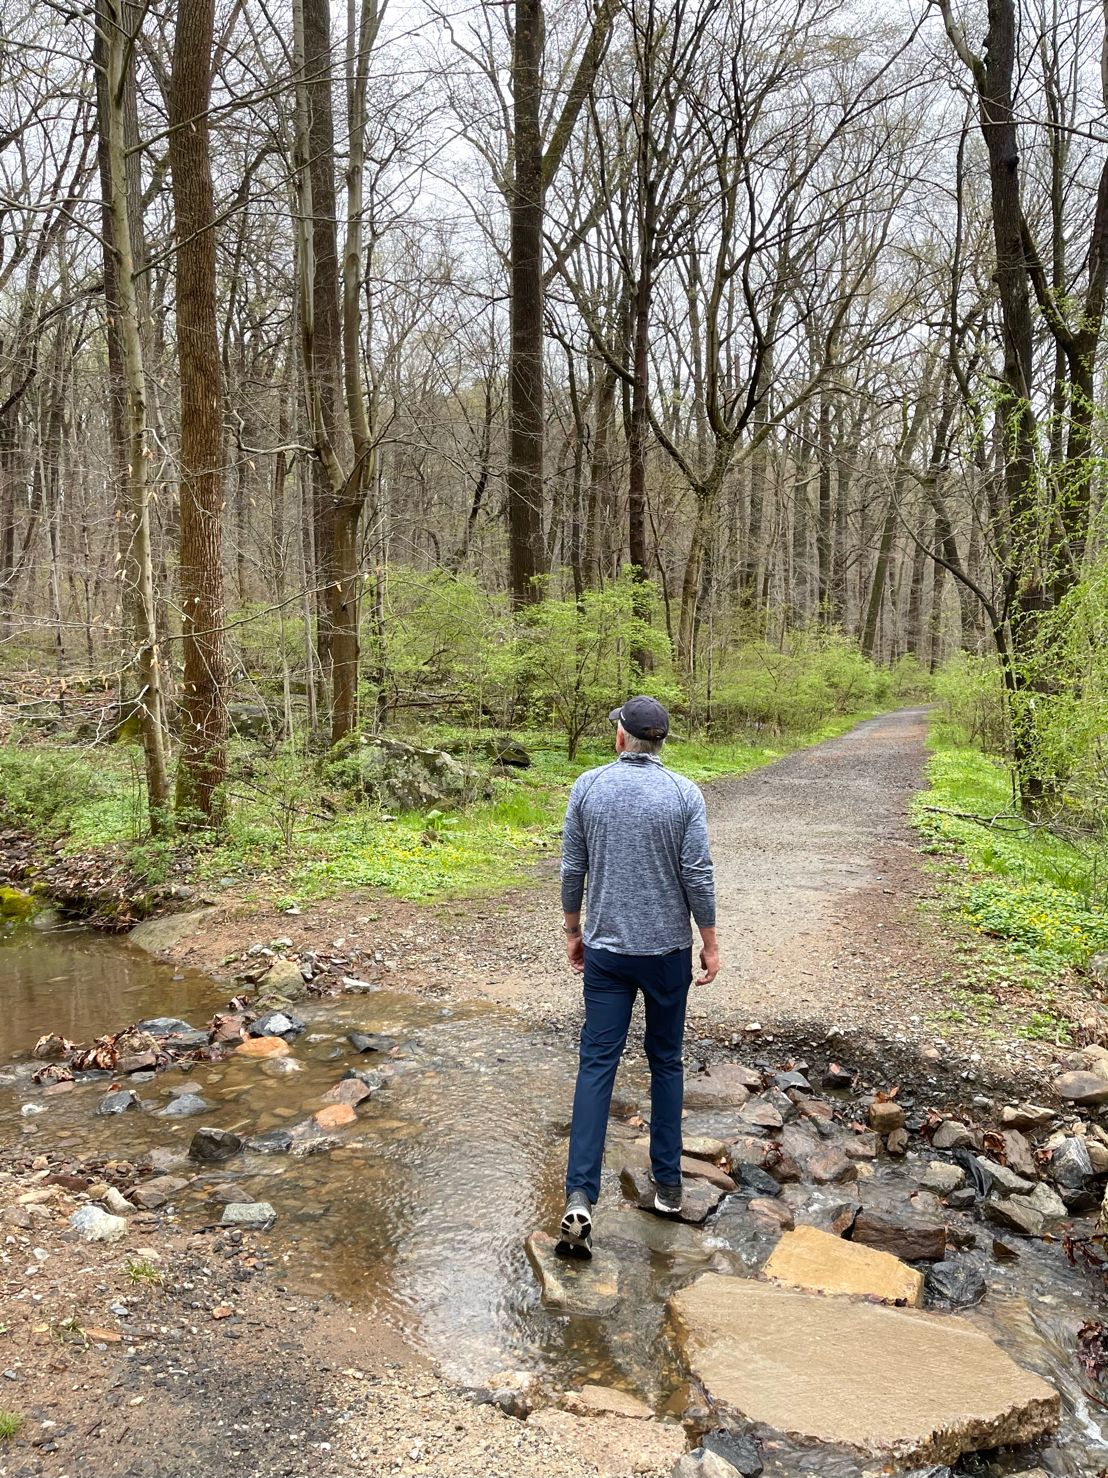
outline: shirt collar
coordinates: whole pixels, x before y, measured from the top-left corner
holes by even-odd
[[[636,763],[648,762],[660,766],[662,765],[662,761],[659,755],[640,752],[625,752],[616,757],[621,761]]]

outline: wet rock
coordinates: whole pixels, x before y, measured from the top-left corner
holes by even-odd
[[[79,1235],[82,1240],[92,1242],[114,1242],[120,1240],[127,1232],[127,1222],[123,1216],[110,1214],[98,1206],[86,1205],[77,1209],[69,1218],[69,1224]]]
[[[637,1420],[652,1420],[654,1415],[652,1408],[641,1400],[626,1392],[610,1387],[590,1384],[568,1394],[562,1401],[563,1408],[578,1416],[614,1416]]]
[[[180,1018],[163,1016],[161,1017],[147,1018],[136,1023],[135,1030],[146,1032],[155,1037],[161,1037],[186,1033],[193,1031],[192,1024]]]
[[[223,1163],[240,1153],[243,1147],[243,1140],[236,1134],[230,1131],[212,1127],[204,1127],[197,1130],[190,1143],[189,1158],[200,1163],[213,1164]]]
[[[120,1058],[117,1067],[117,1072],[129,1076],[136,1074],[153,1074],[157,1067],[158,1057],[155,1051],[147,1051]]]
[[[354,1108],[371,1096],[371,1088],[357,1078],[344,1078],[321,1096],[324,1104],[344,1104]]]
[[[258,1017],[247,1029],[251,1037],[284,1037],[298,1035],[306,1029],[306,1023],[297,1016],[278,1010],[272,1010]]]
[[[206,1049],[209,1044],[209,1035],[207,1031],[199,1029],[190,1029],[186,1032],[182,1032],[165,1038],[162,1044],[165,1050],[174,1055],[181,1055]]]
[[[703,1180],[683,1180],[682,1209],[677,1219],[694,1225],[702,1223],[725,1195],[724,1189]],[[638,1160],[624,1164],[620,1172],[620,1180],[625,1194],[642,1209],[654,1211],[655,1192],[648,1168]]]
[[[856,1180],[858,1176],[858,1165],[842,1151],[833,1146],[810,1156],[806,1169],[816,1184],[837,1184]]]
[[[1047,1168],[1047,1173],[1056,1184],[1067,1190],[1079,1190],[1083,1188],[1087,1179],[1092,1175],[1092,1165],[1084,1141],[1074,1136],[1066,1138],[1052,1152]]]
[[[982,1204],[982,1215],[992,1224],[1028,1237],[1041,1237],[1044,1227],[1044,1217],[1030,1202],[1029,1197],[1018,1197],[1002,1199],[991,1196]]]
[[[846,1237],[862,1207],[858,1201],[842,1201],[826,1202],[821,1199],[811,1204],[798,1208],[793,1208],[799,1224],[813,1226],[836,1237]]]
[[[802,1094],[809,1094],[813,1091],[812,1086],[805,1074],[798,1071],[793,1070],[774,1073],[774,1083],[781,1092],[796,1092]]]
[[[202,1113],[209,1109],[210,1105],[194,1092],[190,1092],[174,1096],[164,1107],[157,1111],[157,1117],[176,1118],[185,1118]]]
[[[742,1471],[720,1454],[711,1449],[700,1446],[682,1455],[672,1472],[671,1478],[738,1478]]]
[[[343,1081],[353,1080],[363,1085],[372,1092],[381,1089],[386,1081],[385,1077],[378,1071],[371,1069],[352,1068],[344,1072]]]
[[[226,1205],[221,1218],[221,1225],[253,1230],[266,1230],[276,1221],[276,1212],[271,1203],[263,1201],[236,1202]]]
[[[868,1113],[868,1122],[871,1128],[879,1134],[885,1136],[905,1127],[906,1115],[902,1106],[897,1101],[875,1101],[870,1107]]]
[[[1064,1101],[1078,1105],[1090,1107],[1108,1103],[1108,1080],[1091,1071],[1077,1070],[1062,1074],[1054,1083],[1055,1091]]]
[[[543,1433],[555,1443],[559,1452],[567,1459],[566,1471],[595,1473],[596,1478],[624,1478],[637,1473],[669,1473],[686,1448],[685,1429],[674,1423],[646,1422],[614,1416],[600,1421],[547,1406],[528,1417],[527,1426]]]
[[[293,1135],[291,1131],[283,1128],[272,1128],[248,1138],[245,1145],[251,1152],[267,1154],[280,1154],[289,1152],[293,1144]]]
[[[783,1235],[763,1268],[764,1276],[776,1282],[813,1292],[837,1295],[858,1295],[915,1307],[923,1301],[923,1276],[890,1254],[849,1242],[811,1226],[802,1226]]]
[[[689,1135],[684,1137],[682,1147],[684,1155],[692,1158],[708,1160],[714,1162],[721,1160],[726,1154],[726,1144],[721,1140],[709,1136],[697,1135]]]
[[[234,1049],[236,1055],[260,1059],[270,1059],[287,1056],[291,1050],[289,1043],[279,1036],[250,1037],[240,1042]]]
[[[313,1117],[319,1129],[325,1132],[330,1132],[356,1122],[357,1116],[354,1108],[349,1102],[334,1102],[321,1109],[316,1111]]]
[[[939,1124],[932,1137],[932,1144],[935,1149],[946,1150],[961,1148],[974,1147],[976,1143],[975,1135],[966,1125],[957,1120],[948,1119]]]
[[[760,1075],[753,1075],[750,1070],[734,1064],[718,1064],[702,1074],[691,1075],[686,1078],[684,1102],[687,1109],[710,1109],[733,1106],[740,1107],[745,1104],[752,1090],[751,1085],[753,1078],[758,1078],[754,1091],[759,1091],[762,1085]]]
[[[1028,1140],[1022,1132],[1012,1129],[1008,1129],[1001,1132],[1007,1165],[1012,1171],[1033,1183],[1038,1180],[1038,1169]]]
[[[169,950],[185,939],[197,934],[216,910],[208,907],[196,911],[172,914],[144,921],[133,927],[128,934],[129,942],[150,953],[158,954]]]
[[[291,1129],[292,1143],[290,1153],[300,1159],[318,1154],[328,1153],[341,1145],[342,1141],[337,1136],[325,1132],[313,1117],[293,1125]]]
[[[708,1273],[670,1298],[668,1307],[681,1353],[690,1374],[713,1404],[803,1440],[842,1444],[896,1465],[954,1462],[963,1452],[1033,1441],[1056,1428],[1060,1413],[1059,1395],[1037,1376],[1022,1370],[983,1334],[958,1317],[838,1298],[823,1298],[747,1278],[725,1277]],[[873,1372],[874,1379],[859,1379],[859,1372]]]
[[[252,1203],[255,1199],[250,1193],[236,1183],[228,1181],[215,1184],[211,1186],[208,1192],[209,1199],[221,1205],[243,1204]]]
[[[851,1237],[854,1242],[912,1262],[919,1261],[937,1262],[944,1258],[947,1244],[947,1230],[944,1224],[902,1217],[877,1211],[863,1206],[852,1224]]]
[[[783,1126],[783,1118],[778,1109],[761,1097],[748,1101],[742,1108],[738,1116],[738,1122],[743,1129],[759,1134],[780,1131]]]
[[[925,1273],[925,1292],[927,1303],[932,1306],[955,1310],[971,1307],[981,1302],[987,1291],[985,1279],[977,1270],[965,1264],[945,1261],[932,1263]]]
[[[853,1081],[853,1073],[837,1063],[831,1063],[822,1075],[821,1086],[827,1090],[845,1090],[851,1088]]]
[[[720,1428],[704,1435],[701,1440],[701,1449],[724,1459],[734,1471],[746,1478],[759,1478],[763,1470],[763,1462],[756,1442],[751,1435]]]
[[[891,1132],[886,1139],[886,1149],[889,1154],[895,1156],[903,1156],[907,1152],[909,1141],[908,1129],[902,1127]]]
[[[357,1053],[387,1053],[400,1044],[396,1037],[377,1033],[353,1032],[348,1035],[348,1041]]]
[[[990,1189],[1003,1196],[1025,1195],[1033,1189],[1035,1182],[1018,1175],[1011,1169],[981,1156],[974,1156],[976,1164],[990,1185]]]
[[[742,1187],[756,1193],[761,1197],[779,1197],[782,1193],[782,1185],[759,1166],[743,1164],[737,1167],[737,1174]]]
[[[306,983],[299,963],[283,958],[276,959],[264,977],[264,983],[267,993],[277,992],[291,1001],[301,1000],[305,996]]]
[[[132,1205],[140,1209],[150,1211],[159,1209],[166,1204],[177,1194],[187,1186],[188,1182],[183,1178],[171,1176],[162,1176],[152,1178],[132,1188],[127,1194]]]
[[[928,1165],[920,1181],[922,1188],[940,1196],[948,1196],[964,1187],[966,1177],[965,1171],[960,1167],[945,1161],[932,1161]]]
[[[108,1116],[134,1110],[139,1110],[142,1106],[137,1094],[131,1089],[110,1091],[101,1098],[96,1110],[97,1115]]]
[[[556,1240],[543,1231],[535,1231],[526,1241],[526,1250],[541,1284],[543,1302],[551,1308],[575,1315],[601,1316],[611,1313],[620,1301],[621,1262],[611,1247],[597,1247],[591,1260],[558,1257],[555,1251]]]
[[[754,1197],[747,1204],[748,1215],[768,1230],[779,1230],[790,1231],[795,1227],[794,1217],[789,1207],[780,1201],[762,1197]]]
[[[1026,1198],[1027,1202],[1049,1222],[1064,1219],[1070,1214],[1065,1202],[1046,1182],[1039,1182]]]
[[[1046,1127],[1052,1122],[1055,1116],[1055,1111],[1047,1107],[1032,1104],[1026,1101],[1017,1106],[1009,1105],[1001,1110],[1000,1121],[1002,1128],[1025,1131]]]
[[[855,1160],[871,1160],[877,1158],[880,1146],[877,1135],[869,1131],[865,1131],[858,1134],[844,1144],[843,1151],[848,1158]]]

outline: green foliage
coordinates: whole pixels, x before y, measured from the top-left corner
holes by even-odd
[[[1009,753],[1008,713],[1000,668],[994,657],[974,656],[960,651],[944,663],[933,679],[933,695],[939,708],[934,733],[944,742],[956,745],[973,746],[990,754],[1005,755]]]
[[[90,764],[87,755],[80,749],[12,746],[0,749],[0,826],[32,830],[40,834],[60,835],[66,831],[77,812],[112,794],[111,773],[99,764]]]
[[[978,931],[1002,940],[1010,953],[1048,976],[1085,963],[1091,954],[1108,946],[1108,922],[1098,897],[1098,860],[1042,827],[1030,825],[1013,810],[1011,775],[1005,765],[972,749],[942,747],[941,730],[934,735],[939,747],[928,765],[929,790],[917,798],[913,819],[938,853],[963,858],[965,865],[955,884],[955,900],[962,914]]]
[[[773,733],[810,733],[833,718],[878,708],[894,696],[894,676],[863,657],[854,644],[842,636],[813,626],[786,633],[779,644],[761,640],[737,642],[724,658],[717,673],[714,700],[714,728],[723,732],[769,730]],[[926,693],[926,681],[911,665],[902,665],[895,673],[895,697],[898,702],[910,701]]]
[[[0,1409],[0,1441],[8,1441],[18,1434],[24,1423],[24,1417],[7,1409]]]
[[[605,717],[612,707],[633,688],[672,703],[681,696],[670,669],[668,639],[659,625],[657,593],[653,586],[636,581],[629,569],[603,590],[587,591],[579,600],[548,597],[521,616],[520,673],[531,716],[551,719],[565,732],[568,757],[573,758],[583,735]],[[654,666],[646,677],[635,671],[635,654],[646,654]]]

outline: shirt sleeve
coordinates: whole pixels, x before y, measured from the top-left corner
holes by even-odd
[[[560,871],[562,909],[567,913],[580,912],[583,900],[586,874],[588,870],[588,855],[580,809],[580,792],[576,782],[570,792],[562,835],[562,847]]]
[[[704,798],[695,786],[689,798],[680,858],[681,876],[692,916],[698,926],[714,927],[716,920],[716,906],[714,880],[714,867],[710,852]]]

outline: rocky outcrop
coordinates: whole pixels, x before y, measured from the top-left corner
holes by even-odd
[[[358,801],[370,801],[395,811],[420,811],[440,806],[444,803],[458,803],[477,792],[478,782],[475,772],[442,750],[421,748],[395,740],[355,734],[336,746],[326,764],[324,774],[326,783]]]
[[[1060,1416],[1060,1396],[1039,1377],[1021,1369],[987,1337],[960,1318],[837,1298],[824,1298],[751,1280],[708,1273],[669,1299],[668,1309],[688,1372],[723,1413],[765,1425],[799,1439],[842,1444],[877,1459],[898,1464],[952,1463],[964,1452],[1031,1442],[1053,1430]]]

